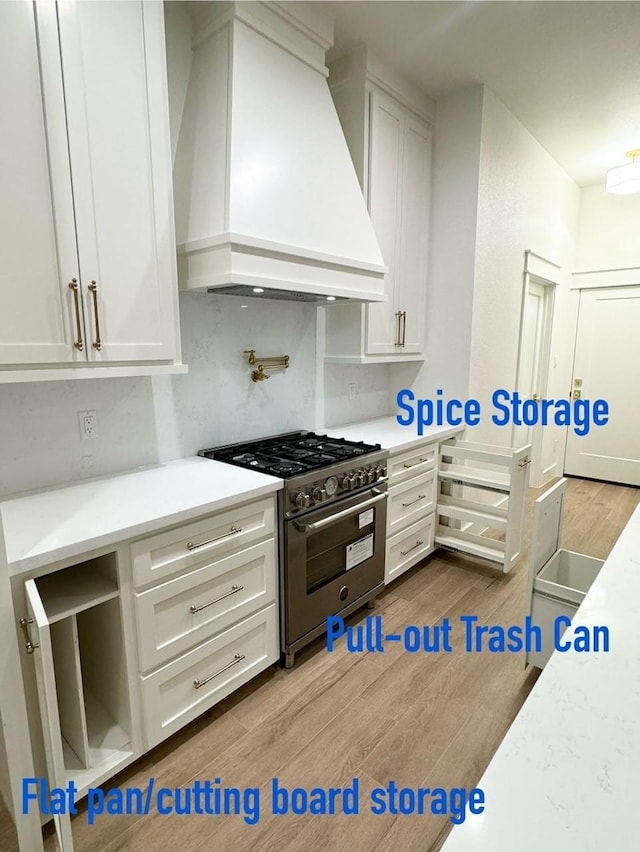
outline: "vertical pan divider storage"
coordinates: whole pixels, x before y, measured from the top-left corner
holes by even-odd
[[[116,557],[114,552],[25,582],[34,647],[33,653],[50,785],[64,786],[73,779],[82,797],[89,786],[95,785],[114,773],[116,767],[131,757],[131,721],[121,617]]]
[[[438,517],[435,540],[437,546],[478,557],[502,566],[504,572],[509,571],[521,556],[524,532],[524,522],[531,449],[530,445],[517,449],[460,441],[454,438],[440,444],[439,479],[439,492],[436,513]]]

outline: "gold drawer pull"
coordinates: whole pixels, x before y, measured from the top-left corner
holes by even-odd
[[[396,340],[394,344],[397,347],[401,346],[401,342],[400,338],[401,332],[401,322],[402,312],[398,310],[395,314],[397,322],[397,329]]]
[[[401,555],[404,556],[408,555],[411,552],[425,543],[421,540],[418,540],[413,546],[406,551],[400,551]]]
[[[418,496],[415,500],[411,501],[408,503],[402,503],[403,508],[404,507],[408,507],[420,501],[421,500],[426,498],[426,495],[418,495]]]
[[[68,286],[73,291],[76,320],[76,339],[73,344],[76,349],[82,351],[84,347],[80,314],[79,295],[79,290],[78,283],[76,278],[72,278],[72,279]]]
[[[92,280],[88,288],[93,295],[95,326],[96,338],[92,345],[96,350],[100,351],[102,348],[102,344],[100,331],[99,316],[97,289],[97,284],[95,280]]]
[[[211,544],[238,533],[242,531],[242,528],[239,528],[232,525],[228,532],[216,537],[199,543],[187,542],[187,550],[192,551]]]
[[[212,680],[246,658],[244,654],[234,654],[234,660],[203,680],[194,679],[194,688],[198,689],[205,685]]]
[[[408,469],[418,465],[426,462],[430,460],[431,459],[420,457],[418,461],[413,463],[404,463],[403,466],[406,469]]]
[[[33,618],[26,618],[20,617],[19,624],[24,634],[25,640],[25,645],[26,653],[29,655],[33,654],[36,648],[40,647],[39,644],[32,643],[29,631],[29,625],[33,623]]]
[[[215,599],[202,605],[191,605],[190,612],[194,614],[210,606],[231,596],[244,589],[244,586],[234,584],[231,590]]]

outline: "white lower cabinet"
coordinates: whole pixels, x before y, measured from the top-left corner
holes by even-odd
[[[436,503],[437,479],[437,472],[433,471],[428,473],[419,475],[390,489],[387,508],[388,516],[387,530],[389,535],[393,535],[406,527],[409,523],[434,512]]]
[[[142,726],[145,748],[151,748],[280,658],[277,598],[277,553],[275,531],[275,498],[269,497],[243,504],[133,543],[130,547],[138,650],[139,685],[142,702]]]
[[[51,787],[66,788],[71,781],[77,786],[76,800],[110,777],[279,659],[278,577],[274,495],[232,506],[203,518],[116,547],[113,551],[58,567],[20,584],[28,609],[21,621],[24,680],[36,684],[25,688],[34,753],[45,751],[39,761]],[[73,852],[70,815],[54,817],[61,852]],[[14,605],[22,596],[14,589]]]
[[[131,708],[123,634],[116,554],[111,553],[25,582],[29,621],[22,625],[30,639],[26,652],[33,655],[48,775],[50,786],[66,788],[71,780],[77,788],[75,800],[116,772],[134,757],[131,732]],[[70,816],[55,817],[60,847],[64,852],[72,849]]]
[[[242,621],[153,673],[141,678],[144,730],[147,749],[152,747],[212,706],[279,658],[279,648],[276,603]]]
[[[439,490],[437,504],[438,524],[436,528],[436,544],[441,547],[487,560],[500,566],[507,573],[518,561],[522,553],[524,534],[526,499],[532,446],[527,445],[518,449],[460,441],[453,437],[440,445],[438,468]]]
[[[567,479],[561,479],[536,500],[529,575],[530,614],[533,624],[541,626],[542,648],[533,647],[527,654],[527,662],[542,669],[553,653],[556,628],[556,620],[562,616],[571,619],[584,599],[603,564],[602,560],[560,548]]]
[[[387,539],[386,550],[385,582],[389,583],[431,553],[434,549],[434,527],[435,517],[433,513],[420,520],[393,536]]]
[[[163,663],[197,643],[205,640],[243,618],[273,602],[276,596],[276,573],[274,543],[271,539],[217,561],[204,564],[193,571],[135,595],[136,621],[140,667],[143,673]]]
[[[411,448],[390,453],[387,464],[389,488],[387,519],[385,582],[389,583],[430,554],[437,547],[460,552],[498,564],[506,573],[516,564],[522,553],[530,452],[530,445],[517,449],[466,442],[454,437],[438,443],[431,441]]]
[[[431,553],[434,548],[435,511],[437,492],[437,472],[436,467],[438,444],[431,442],[411,449],[391,453],[387,462],[389,485],[387,515],[387,536],[385,566],[385,582],[389,583]]]

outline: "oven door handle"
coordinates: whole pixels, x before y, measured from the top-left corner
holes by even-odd
[[[386,500],[389,492],[378,492],[373,489],[377,496],[371,498],[348,509],[336,513],[328,517],[316,522],[307,524],[294,520],[293,523],[300,532],[313,532],[324,528],[335,522],[351,515],[356,514],[381,501]]]

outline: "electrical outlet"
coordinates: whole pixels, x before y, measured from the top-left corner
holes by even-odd
[[[81,439],[85,440],[97,438],[97,419],[96,410],[91,411],[82,411],[78,412]]]
[[[355,401],[357,394],[357,387],[356,383],[350,383],[348,386],[348,397],[349,401]]]

